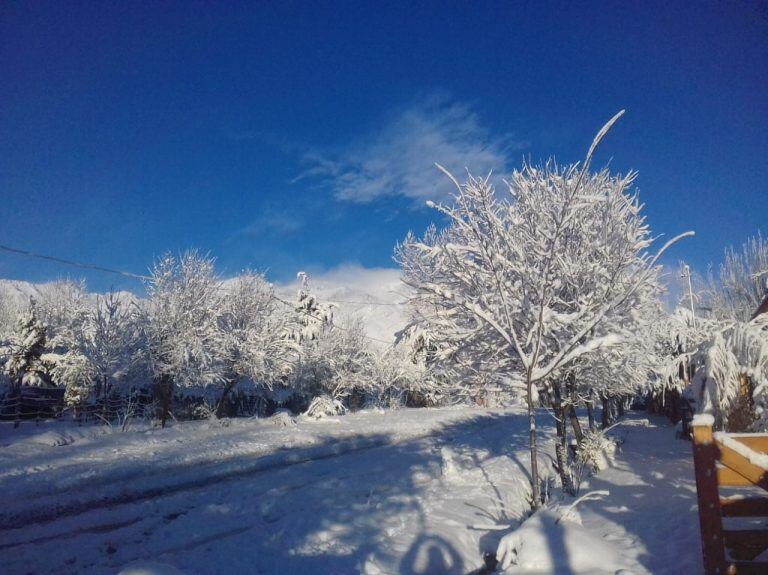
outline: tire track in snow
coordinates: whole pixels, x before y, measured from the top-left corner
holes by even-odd
[[[425,433],[410,435],[401,439],[393,439],[389,437],[358,438],[353,440],[341,440],[320,448],[303,448],[300,453],[289,451],[283,451],[260,457],[250,464],[239,466],[234,470],[215,471],[204,476],[184,481],[127,492],[123,492],[95,499],[59,504],[51,508],[37,509],[23,508],[10,515],[0,516],[0,531],[17,530],[19,523],[25,527],[46,523],[100,509],[129,504],[189,491],[206,488],[212,485],[288,468],[293,466],[337,457],[378,448],[396,445],[440,435],[445,429],[432,429]]]

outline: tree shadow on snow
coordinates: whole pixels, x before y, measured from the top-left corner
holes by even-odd
[[[138,560],[154,560],[171,563],[191,575],[279,573],[283,575],[311,573],[340,575],[364,572],[401,573],[405,575],[464,574],[483,565],[483,551],[493,551],[501,533],[468,535],[467,524],[443,525],[434,522],[435,502],[439,497],[441,468],[444,464],[441,447],[482,454],[477,463],[502,455],[512,459],[527,482],[528,469],[516,454],[526,449],[527,435],[519,432],[524,414],[482,414],[470,419],[443,425],[431,439],[414,439],[392,444],[390,434],[338,437],[320,435],[310,449],[327,455],[308,461],[290,461],[293,453],[304,458],[307,447],[282,450],[286,464],[205,479],[179,489],[155,493],[150,497],[116,503],[97,509],[101,522],[125,526],[101,532],[97,527],[86,533],[75,533],[88,514],[74,514],[66,520],[73,528],[52,541],[13,545],[14,566],[38,573],[117,573],[122,566]],[[485,474],[486,490],[501,501],[505,490]],[[518,521],[502,505],[492,517],[498,521]],[[136,462],[135,474],[153,474],[152,462]],[[359,447],[345,453],[345,444],[366,437]],[[66,541],[73,554],[61,554],[61,541]],[[461,558],[477,555],[471,563]],[[119,516],[124,523],[116,523],[113,516]]]

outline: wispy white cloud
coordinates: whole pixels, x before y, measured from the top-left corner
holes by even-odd
[[[333,154],[313,152],[304,155],[305,170],[295,181],[306,179],[318,180],[329,187],[337,199],[361,203],[366,203],[385,196],[404,196],[422,204],[426,199],[439,200],[452,192],[451,183],[434,167],[437,162],[461,177],[468,168],[473,174],[484,175],[491,171],[501,175],[507,166],[509,153],[524,147],[507,136],[494,135],[482,125],[479,118],[468,105],[449,101],[442,97],[432,97],[417,104],[401,110],[376,132],[363,138],[348,148]]]

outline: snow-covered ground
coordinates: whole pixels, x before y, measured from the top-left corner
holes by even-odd
[[[166,429],[134,429],[124,433],[94,426],[80,428],[56,422],[0,428],[0,487],[4,497],[0,512],[0,571],[11,574],[157,572],[159,564],[188,574],[321,573],[465,574],[483,567],[483,552],[494,552],[500,538],[511,530],[487,530],[496,523],[517,527],[528,509],[526,419],[522,411],[465,409],[369,411],[320,421],[301,418],[284,426],[269,420],[232,420],[228,426],[205,422],[185,423]],[[624,442],[610,467],[584,484],[581,491],[610,490],[608,498],[580,503],[577,508],[583,525],[548,522],[544,516],[522,523],[520,565],[509,572],[593,573],[596,556],[606,573],[693,573],[701,571],[694,483],[689,443],[674,439],[674,430],[659,418],[646,427],[640,418],[630,419],[613,431]],[[543,476],[551,472],[552,437],[543,433]],[[550,414],[541,412],[541,423],[551,427]]]

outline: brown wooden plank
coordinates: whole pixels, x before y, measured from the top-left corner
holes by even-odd
[[[755,497],[725,498],[720,498],[721,509],[722,517],[763,517],[768,516],[768,497]]]
[[[763,453],[768,453],[768,434],[741,435],[737,434],[733,434],[731,437],[749,447],[755,451]]]
[[[716,471],[717,477],[717,483],[722,487],[733,487],[750,486],[754,484],[751,481],[738,473],[727,467],[718,467]]]
[[[702,547],[704,568],[706,573],[723,573],[725,565],[725,550],[723,542],[722,521],[718,483],[720,475],[716,468],[716,462],[719,451],[713,440],[712,427],[707,425],[695,425],[693,429],[693,452]]]
[[[733,559],[742,560],[752,560],[761,553],[768,547],[768,530],[723,530],[723,538],[726,546],[730,551],[730,555]]]
[[[721,464],[739,474],[754,484],[764,489],[768,489],[768,474],[764,469],[753,464],[745,457],[739,453],[716,441],[717,446],[720,451],[718,459]]]

